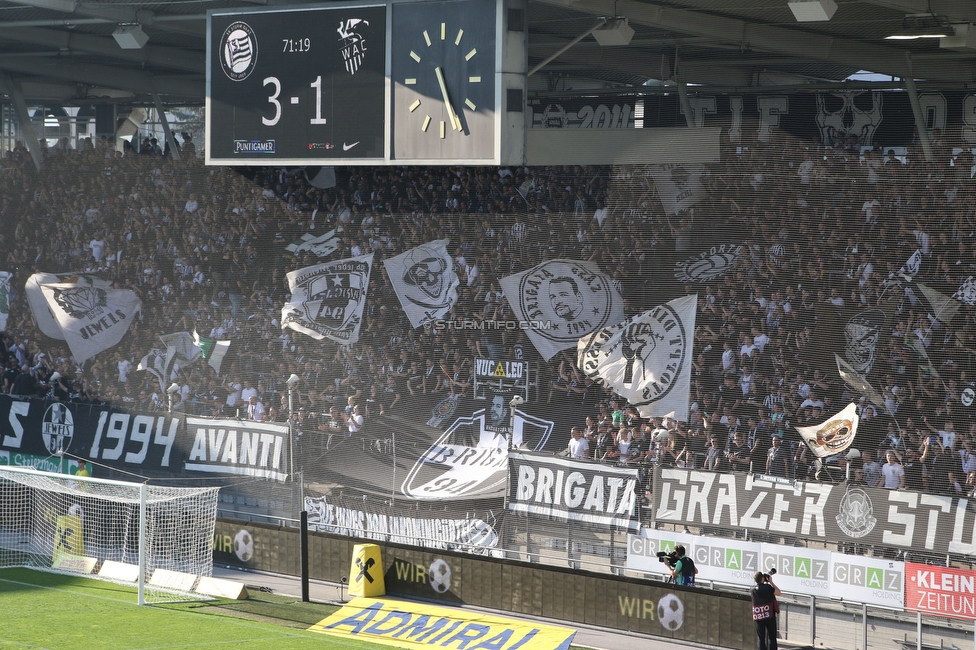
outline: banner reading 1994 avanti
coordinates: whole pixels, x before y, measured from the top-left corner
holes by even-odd
[[[534,453],[512,451],[509,455],[509,510],[573,521],[578,521],[636,529],[639,524],[636,512],[636,491],[639,484],[639,477],[637,468],[608,466],[604,464]]]
[[[969,499],[906,491],[808,482],[775,483],[752,475],[721,473],[680,469],[657,468],[654,514],[656,521],[770,533],[833,542],[852,542],[923,552],[976,556],[976,509]]]

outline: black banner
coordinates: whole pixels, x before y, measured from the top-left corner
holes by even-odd
[[[550,518],[617,526],[636,530],[639,525],[636,506],[639,475],[637,468],[620,467],[547,455],[513,451],[509,455],[509,510],[523,512]]]
[[[655,486],[654,521],[759,532],[838,543],[856,543],[902,549],[916,553],[951,554],[976,556],[976,510],[968,499],[906,491],[808,482],[776,483],[739,473],[731,474],[658,467]]]
[[[219,476],[246,476],[285,481],[288,476],[288,425],[235,420],[217,420],[187,417],[182,414],[134,413],[109,406],[40,400],[19,400],[0,394],[0,459],[27,458],[30,464],[38,464],[38,459],[57,458],[80,458],[92,461],[96,476],[105,472],[104,467],[139,475],[191,479]]]

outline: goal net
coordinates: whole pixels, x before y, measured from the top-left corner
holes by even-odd
[[[0,567],[26,567],[105,579],[138,586],[139,604],[167,602],[196,598],[194,591],[201,577],[210,577],[212,573],[212,551],[218,488],[190,488],[164,487],[38,471],[30,468],[0,467]]]

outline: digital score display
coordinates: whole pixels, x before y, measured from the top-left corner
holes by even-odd
[[[351,163],[357,162],[382,162],[386,156],[385,137],[387,118],[386,89],[386,43],[388,6],[307,8],[245,13],[211,13],[209,25],[207,116],[207,164],[262,165],[271,163],[308,164],[313,161]]]

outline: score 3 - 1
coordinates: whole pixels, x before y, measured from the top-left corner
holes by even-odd
[[[262,117],[262,123],[266,126],[275,126],[279,121],[282,114],[282,107],[278,98],[281,92],[281,82],[277,77],[271,76],[263,79],[263,85],[266,87],[270,85],[274,87],[274,92],[268,97],[268,102],[274,106],[275,110],[274,116],[271,118]],[[326,125],[327,119],[322,116],[322,78],[320,74],[313,83],[309,84],[311,88],[315,89],[315,115],[308,121],[313,125]],[[291,104],[298,104],[298,96],[291,97]]]

